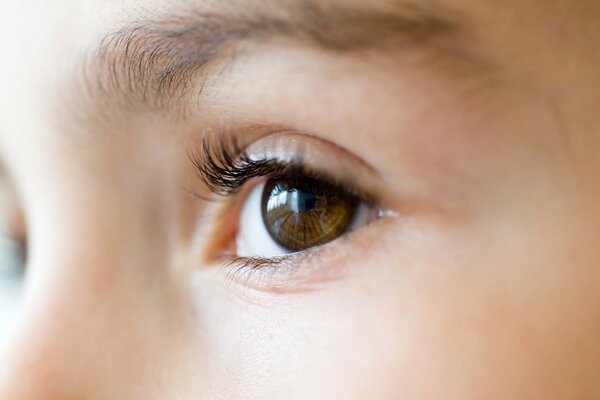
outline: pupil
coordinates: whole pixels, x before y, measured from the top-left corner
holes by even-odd
[[[292,194],[291,199],[294,200],[297,205],[298,210],[302,212],[310,211],[316,207],[317,201],[316,195],[311,192],[293,191]]]

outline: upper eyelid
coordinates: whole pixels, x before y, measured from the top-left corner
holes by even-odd
[[[235,195],[247,181],[259,177],[267,177],[271,178],[296,175],[323,181],[346,191],[372,204],[382,203],[379,173],[375,168],[344,148],[313,135],[298,132],[289,128],[257,124],[237,128],[223,127],[216,131],[205,130],[199,144],[190,148],[188,155],[204,187],[214,194],[221,196]],[[284,149],[284,155],[278,150]],[[255,144],[261,143],[262,147]]]
[[[273,158],[253,158],[232,138],[221,137],[216,141],[211,143],[210,139],[204,138],[200,150],[189,152],[189,157],[196,169],[197,174],[204,184],[212,193],[226,197],[236,194],[246,182],[254,178],[263,177],[274,178],[292,176],[299,176],[324,181],[359,198],[370,205],[377,202],[374,195],[360,188],[356,183],[343,181],[332,174],[313,167],[304,161],[301,154],[297,155],[295,159],[287,162]]]

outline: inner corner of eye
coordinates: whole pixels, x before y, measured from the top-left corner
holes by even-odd
[[[265,178],[252,178],[244,183],[239,191],[235,193],[232,197],[216,203],[213,211],[209,211],[212,227],[208,232],[209,236],[208,244],[205,248],[205,258],[209,263],[216,260],[233,257],[243,257],[239,250],[239,241],[240,223],[242,219],[240,215],[246,207],[251,196],[256,192],[262,192],[265,182]]]

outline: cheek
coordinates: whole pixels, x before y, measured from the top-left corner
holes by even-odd
[[[241,297],[220,294],[213,296],[211,310],[220,309],[215,343],[226,369],[235,371],[237,387],[251,397],[268,394],[274,398],[442,398],[453,399],[476,398],[545,398],[560,393],[566,396],[595,388],[594,366],[600,359],[600,347],[594,344],[600,321],[597,310],[598,299],[593,290],[594,275],[580,267],[566,269],[561,258],[550,259],[542,238],[551,239],[524,227],[508,229],[495,238],[473,225],[441,233],[424,226],[410,231],[406,226],[387,232],[394,240],[370,238],[337,260],[349,273],[338,280],[322,284],[317,290],[278,296],[244,291]],[[514,238],[539,237],[538,251],[533,251],[526,240],[507,241],[504,234]],[[555,242],[550,246],[560,253],[569,244]]]
[[[387,340],[381,340],[393,349],[394,343],[410,343],[390,358],[398,362],[396,371],[405,383],[400,393],[411,396],[455,399],[468,398],[551,398],[560,393],[564,399],[579,393],[591,393],[598,388],[597,362],[600,358],[600,350],[595,337],[600,326],[599,299],[597,288],[598,274],[587,260],[575,260],[569,255],[578,241],[566,239],[561,232],[544,229],[541,221],[512,222],[506,217],[501,221],[486,221],[484,225],[473,224],[449,231],[438,237],[426,231],[416,248],[396,252],[395,272],[388,271],[387,282],[380,281],[377,299],[388,298],[379,315],[381,327],[385,323],[389,328]],[[571,232],[577,232],[576,227],[564,220],[560,225]]]

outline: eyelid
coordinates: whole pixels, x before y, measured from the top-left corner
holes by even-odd
[[[380,202],[377,194],[381,192],[370,184],[378,181],[374,168],[350,152],[334,144],[310,135],[294,133],[276,133],[254,143],[248,147],[247,152],[251,160],[277,160],[277,162],[297,169],[299,173],[311,178],[320,179],[343,189],[351,194],[371,203]]]

